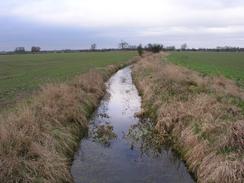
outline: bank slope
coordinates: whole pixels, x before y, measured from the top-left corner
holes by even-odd
[[[164,140],[171,143],[172,147],[179,153],[186,162],[190,171],[192,172],[200,183],[212,182],[219,183],[239,183],[243,182],[244,172],[244,124],[243,93],[235,84],[222,78],[203,77],[196,72],[171,64],[167,62],[165,53],[163,53],[144,58],[133,67],[133,77],[142,96],[144,115],[148,115],[156,120],[155,128],[161,135]],[[164,60],[162,63],[162,56]]]
[[[124,64],[120,64],[108,66],[102,70],[93,70],[81,75],[66,83],[52,84],[48,84],[41,87],[40,91],[29,100],[20,104],[13,110],[0,115],[0,182],[50,182],[54,183],[67,182],[72,182],[72,178],[70,174],[70,167],[72,158],[81,138],[86,133],[88,124],[88,119],[104,94],[105,90],[105,81],[116,71],[130,62]],[[136,61],[137,57],[131,61]]]

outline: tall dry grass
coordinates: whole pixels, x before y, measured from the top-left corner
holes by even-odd
[[[144,58],[133,67],[133,78],[142,96],[144,113],[154,118],[157,122],[155,128],[165,134],[161,137],[167,137],[175,149],[179,152],[186,162],[189,169],[193,172],[200,183],[212,182],[217,183],[241,183],[244,179],[244,120],[244,110],[228,99],[234,99],[239,102],[243,101],[244,93],[235,83],[225,78],[209,77],[202,77],[199,73],[168,63],[164,55],[159,54]]]
[[[19,104],[16,109],[0,115],[0,182],[12,183],[21,182],[27,183],[36,182],[56,183],[65,182],[72,182],[72,178],[70,172],[70,166],[73,155],[82,136],[84,136],[87,130],[89,116],[98,104],[105,91],[105,81],[117,70],[124,65],[112,65],[101,71],[94,70],[75,78],[70,83],[52,84],[48,84],[41,87],[40,91],[29,100],[24,103]],[[138,59],[136,58],[132,60],[134,62]]]

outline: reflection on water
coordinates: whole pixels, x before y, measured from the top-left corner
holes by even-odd
[[[92,119],[88,137],[81,142],[79,150],[75,155],[71,171],[75,182],[80,183],[135,183],[139,182],[148,183],[174,183],[178,182],[187,183],[194,182],[181,161],[169,150],[162,148],[162,144],[160,136],[154,130],[152,125],[148,122],[142,122],[133,115],[141,110],[141,100],[135,87],[132,82],[131,73],[131,69],[128,67],[117,72],[107,83],[107,94],[94,114]],[[100,136],[105,135],[107,141],[103,143],[95,138],[98,136],[93,134],[101,129],[106,132]]]

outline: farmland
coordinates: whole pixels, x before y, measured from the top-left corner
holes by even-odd
[[[68,79],[75,75],[83,73],[92,68],[102,68],[107,65],[112,64],[121,63],[131,58],[137,54],[134,52],[86,52],[84,53],[61,53],[39,54],[13,55],[0,55],[0,104],[6,104],[10,103],[14,101],[18,98],[22,98],[27,95],[32,91],[36,89],[40,85],[47,82],[54,82],[63,81]]]
[[[14,110],[8,110],[0,116],[0,163],[2,162],[4,168],[0,172],[0,181],[22,182],[73,182],[74,177],[83,177],[72,173],[76,171],[80,172],[86,162],[82,161],[81,168],[74,163],[70,166],[75,153],[82,137],[88,134],[91,114],[97,108],[99,120],[101,116],[109,116],[104,118],[106,123],[108,119],[112,119],[106,128],[103,124],[100,131],[94,131],[100,136],[88,136],[92,143],[98,143],[99,149],[91,148],[95,153],[101,154],[100,148],[107,150],[107,146],[100,146],[105,140],[92,141],[98,138],[108,139],[105,143],[114,142],[119,143],[120,138],[112,138],[105,136],[111,134],[115,137],[120,133],[112,130],[117,126],[112,124],[116,118],[119,124],[125,123],[119,115],[126,116],[124,109],[128,110],[134,118],[136,114],[127,106],[139,104],[137,116],[153,119],[145,123],[138,122],[139,128],[149,132],[142,136],[145,140],[143,145],[150,150],[158,152],[166,143],[177,153],[176,160],[182,163],[185,174],[191,181],[190,172],[199,183],[212,182],[221,183],[242,182],[244,169],[242,161],[243,157],[243,120],[244,112],[243,103],[244,93],[233,81],[222,77],[206,77],[205,74],[217,75],[221,74],[234,79],[240,83],[241,79],[234,78],[235,71],[242,68],[230,64],[226,61],[223,65],[220,58],[225,58],[224,54],[233,54],[234,60],[241,60],[240,56],[233,53],[221,53],[218,59],[213,59],[214,56],[204,56],[210,54],[216,55],[219,53],[194,53],[190,52],[169,54],[164,52],[153,54],[146,54],[142,57],[134,59],[132,70],[119,70],[118,81],[113,79],[115,86],[110,81],[106,88],[105,82],[117,71],[129,63],[125,62],[134,56],[136,52],[113,52],[101,53],[84,53],[29,55],[19,55],[5,56],[7,61],[2,60],[2,64],[6,69],[0,72],[13,71],[5,74],[9,79],[5,86],[16,85],[23,87],[23,92],[27,94],[37,88],[44,83],[52,82],[41,87],[27,102],[19,103]],[[135,93],[140,92],[142,101],[138,98],[139,103],[134,101],[130,91],[132,80],[135,84]],[[203,62],[206,58],[212,66],[206,71],[190,67],[195,64],[197,68],[204,68],[210,65]],[[100,164],[100,160],[95,159],[95,166],[90,161],[87,165],[104,169]],[[205,59],[197,62],[201,57],[190,58],[195,54],[202,54]],[[185,56],[193,63],[189,66],[182,61]],[[101,100],[108,92],[110,97],[105,97],[105,107],[98,104],[104,104]],[[17,89],[15,95],[8,95],[9,98],[14,98],[22,91]],[[89,154],[89,148],[82,144],[82,149]],[[132,127],[132,140],[138,141],[138,136],[134,136]],[[98,70],[85,72],[91,68],[99,68],[103,71]],[[203,73],[195,72],[182,66],[186,66]],[[173,62],[181,65],[169,64],[169,59]],[[13,82],[11,78],[11,73],[17,81]],[[106,91],[110,86],[114,92]],[[129,102],[125,105],[117,100]],[[7,95],[3,94],[3,98],[8,101]],[[172,175],[171,179],[177,177],[177,173]],[[126,151],[132,149],[125,145]],[[135,131],[135,134],[140,136],[140,132]],[[133,79],[129,79],[131,71]],[[139,146],[133,148],[134,153]],[[113,143],[111,145],[109,149],[114,148]],[[72,77],[78,73],[79,77]],[[229,76],[225,73],[234,73]],[[114,66],[104,67],[109,64]],[[130,80],[131,84],[125,85]],[[121,151],[122,157],[125,151]],[[185,166],[181,160],[185,160]],[[141,177],[141,173],[135,174]],[[236,76],[241,76],[241,72]],[[125,100],[125,96],[130,98]],[[91,175],[96,178],[101,178],[96,176]],[[149,164],[154,165],[153,161]]]
[[[194,70],[198,71],[204,74],[213,75],[222,75],[226,77],[234,80],[242,87],[244,87],[244,53],[226,52],[175,52],[168,56],[168,60],[179,65],[182,65]]]

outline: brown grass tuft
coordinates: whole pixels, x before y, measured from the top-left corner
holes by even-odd
[[[229,147],[231,147],[240,151],[240,153],[243,153],[244,151],[244,121],[242,120],[243,121],[238,121],[232,124],[231,128],[231,132],[229,137],[228,142]]]

